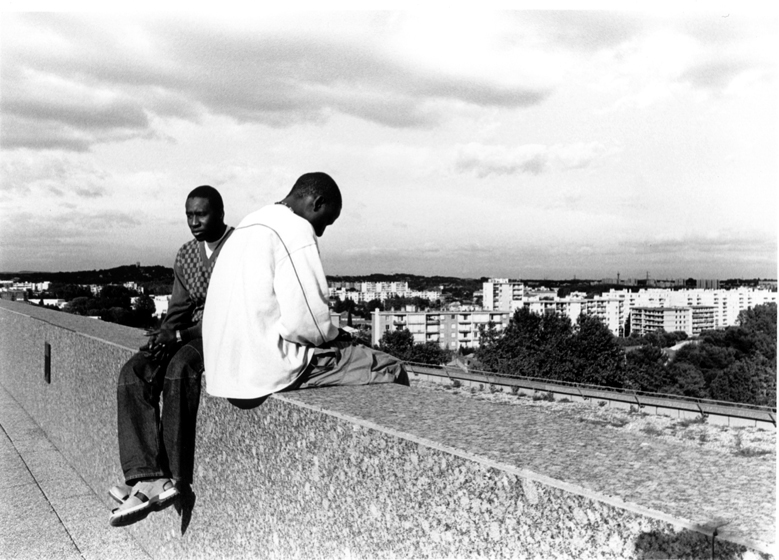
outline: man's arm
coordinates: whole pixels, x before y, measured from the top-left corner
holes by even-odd
[[[274,281],[274,290],[277,296],[281,316],[280,321],[281,336],[289,341],[310,346],[319,346],[338,337],[340,331],[331,322],[327,296],[327,284],[318,251],[315,243],[299,249],[277,264]]]
[[[139,349],[154,355],[162,356],[167,352],[171,344],[180,341],[185,342],[200,335],[200,324],[192,326],[190,321],[191,313],[191,303],[188,291],[184,283],[178,255],[174,264],[174,281],[173,288],[167,311],[159,330],[149,333],[149,341]]]
[[[190,295],[183,280],[183,274],[177,257],[174,267],[174,282],[171,297],[169,301],[168,310],[164,319],[161,325],[161,330],[168,330],[172,331],[191,326],[190,315],[191,317],[191,306]]]

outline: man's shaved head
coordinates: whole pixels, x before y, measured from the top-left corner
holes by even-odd
[[[340,207],[342,206],[342,200],[340,190],[334,180],[328,174],[321,172],[313,172],[302,175],[293,186],[287,198],[294,198],[298,199],[310,196],[315,198],[321,196],[326,203]]]

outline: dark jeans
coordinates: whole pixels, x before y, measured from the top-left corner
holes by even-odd
[[[201,388],[201,378],[204,368],[202,354],[202,338],[184,343],[169,360],[153,361],[142,353],[137,353],[121,368],[117,388],[118,437],[120,459],[126,482],[130,484],[140,478],[170,477],[191,484],[194,460],[196,420]],[[162,406],[160,412],[160,396],[162,396]]]

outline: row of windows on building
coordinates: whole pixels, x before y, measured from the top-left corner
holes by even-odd
[[[348,299],[358,303],[365,303],[374,300],[384,301],[388,299],[397,297],[410,298],[417,297],[434,301],[441,298],[441,290],[428,290],[424,291],[410,290],[406,281],[400,282],[333,282],[329,284],[329,296],[344,301]]]

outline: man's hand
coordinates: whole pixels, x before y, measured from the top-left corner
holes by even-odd
[[[371,342],[369,338],[364,331],[358,331],[352,338],[352,346],[361,345],[371,347]]]
[[[148,343],[140,347],[141,351],[154,361],[160,361],[175,351],[177,341],[175,331],[170,329],[160,329],[160,330],[147,332],[146,335],[150,337]]]
[[[335,341],[344,342],[351,342],[353,338],[351,334],[345,330],[341,328],[338,328],[339,332],[338,336],[334,339]]]

